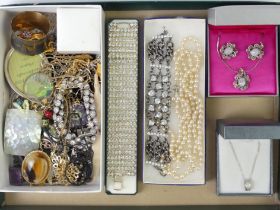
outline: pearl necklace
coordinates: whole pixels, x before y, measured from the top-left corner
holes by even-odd
[[[201,168],[203,162],[204,152],[203,140],[204,138],[204,106],[202,98],[199,92],[199,74],[201,69],[202,59],[202,47],[199,41],[192,37],[186,37],[183,41],[179,49],[175,51],[174,57],[175,65],[175,76],[174,97],[171,98],[171,106],[175,107],[175,113],[179,121],[179,128],[178,132],[172,131],[170,130],[170,154],[172,161],[164,166],[163,173],[171,176],[175,179],[183,179],[188,175]]]

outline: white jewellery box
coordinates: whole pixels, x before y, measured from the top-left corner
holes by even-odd
[[[279,137],[280,124],[278,122],[263,120],[246,121],[228,120],[218,120],[217,123],[217,195],[269,195],[273,194],[273,161],[272,157],[273,153],[272,146],[272,139],[278,139]]]
[[[102,73],[101,94],[100,105],[97,104],[99,116],[100,132],[94,145],[94,156],[93,169],[94,173],[92,181],[82,186],[50,186],[52,185],[44,186],[13,186],[9,184],[9,156],[4,153],[3,146],[2,142],[0,146],[0,192],[41,192],[64,193],[78,193],[99,192],[102,190],[104,183],[104,128],[104,120],[104,83],[102,79],[105,78],[104,69],[103,67],[104,63],[104,13],[102,7],[98,5],[45,5],[41,6],[37,5],[31,5],[29,6],[10,6],[0,7],[0,24],[3,30],[0,31],[0,43],[1,47],[0,52],[0,66],[4,66],[6,56],[11,48],[10,39],[11,31],[10,22],[16,13],[27,11],[33,11],[53,13],[57,13],[57,10],[68,9],[75,9],[75,12],[79,10],[83,11],[84,9],[93,11],[97,19],[93,27],[100,32],[95,38],[97,43],[100,43],[100,48],[95,53],[101,57]],[[9,97],[10,89],[5,81],[4,71],[1,71],[0,76],[0,88],[1,92],[0,100],[1,102],[0,107],[1,121],[0,119],[1,135],[0,141],[3,142],[3,131],[5,120],[5,115],[8,103],[9,103]],[[31,3],[31,1],[21,2],[23,1],[2,1],[0,4],[16,4]],[[87,40],[91,42],[93,40]]]
[[[198,94],[205,111],[205,44],[206,40],[205,27],[206,22],[205,19],[174,18],[163,18],[161,19],[147,19],[144,23],[144,96],[144,128],[143,151],[143,182],[151,184],[161,184],[184,185],[198,185],[205,184],[205,113],[203,113],[203,123],[202,133],[203,137],[202,141],[203,159],[202,164],[198,169],[191,172],[182,178],[177,179],[170,175],[163,176],[157,168],[156,166],[152,165],[146,152],[147,142],[150,137],[149,131],[150,133],[153,128],[149,127],[150,120],[148,118],[149,106],[148,102],[149,86],[150,88],[149,82],[151,74],[151,63],[148,56],[148,43],[156,36],[166,30],[171,37],[174,44],[174,52],[180,48],[183,40],[191,37],[196,39],[201,45],[202,54],[201,65],[198,74]],[[174,133],[178,132],[180,121],[175,113],[175,106],[172,101],[170,104],[170,113],[168,129]],[[174,94],[175,82],[175,65],[173,60],[170,64],[170,86],[171,94]],[[182,167],[178,168],[177,174],[181,175],[187,171],[188,164],[181,163]],[[169,136],[167,139],[170,142]]]

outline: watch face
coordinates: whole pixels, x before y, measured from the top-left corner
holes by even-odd
[[[43,73],[35,73],[33,74],[27,78],[24,84],[24,93],[30,97],[34,98],[38,100],[41,100],[50,96],[51,96],[53,89],[53,84],[49,76]]]
[[[6,65],[5,74],[8,82],[12,89],[18,94],[23,96],[24,90],[24,86],[26,79],[32,75],[32,74],[37,73],[40,71],[41,67],[41,63],[43,59],[43,55],[37,55],[33,56],[25,55],[13,49],[8,53],[6,60]]]

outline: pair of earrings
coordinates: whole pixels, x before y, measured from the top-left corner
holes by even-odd
[[[254,60],[261,59],[264,55],[264,46],[262,42],[258,43],[252,45],[249,45],[247,49],[246,50],[248,57],[250,60]],[[223,59],[231,59],[237,56],[238,51],[235,44],[228,42],[220,48],[220,52],[222,56]]]

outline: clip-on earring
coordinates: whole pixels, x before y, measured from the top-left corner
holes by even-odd
[[[236,56],[238,52],[236,48],[236,45],[229,42],[230,43],[227,43],[220,48],[220,52],[222,56],[223,59],[230,59],[236,57]]]
[[[247,49],[246,48],[247,55],[248,53],[248,58],[251,60],[261,59],[264,55],[264,46],[262,42],[258,43],[260,44],[249,45]]]

